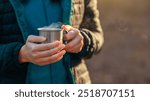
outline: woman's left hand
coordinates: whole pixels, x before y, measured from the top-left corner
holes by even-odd
[[[65,49],[67,52],[73,53],[77,53],[81,51],[84,45],[84,38],[78,29],[72,27],[68,25],[63,25],[62,28],[64,30],[68,32],[68,33],[64,35],[63,39],[67,41],[68,41],[70,42],[66,44]]]

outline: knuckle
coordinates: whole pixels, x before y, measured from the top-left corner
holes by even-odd
[[[79,39],[82,40],[83,40],[83,36],[81,35],[79,35]]]
[[[56,47],[58,45],[52,44],[54,43],[49,43],[49,45],[48,43],[46,47],[49,47],[47,48],[52,49]]]
[[[79,53],[82,49],[82,48],[81,46],[79,49]]]
[[[81,43],[81,48],[84,44],[83,41],[79,42]]]
[[[50,48],[54,45],[51,43],[47,43],[49,44],[43,44],[42,43],[43,47],[47,47]]]
[[[59,45],[58,47],[54,49],[54,51],[58,51],[62,49],[61,48]]]
[[[82,42],[79,48],[81,52],[81,49],[82,51],[83,46]]]
[[[73,48],[73,44],[68,44],[69,49],[70,48]]]
[[[28,40],[32,39],[33,37],[33,35],[29,35],[27,39]]]
[[[56,53],[62,49],[59,47],[57,49],[53,50],[53,53]]]
[[[27,40],[31,39],[31,35],[29,36],[28,36]]]
[[[82,40],[85,38],[81,35],[80,35]]]
[[[49,55],[53,52],[50,50],[45,53],[45,54]]]
[[[32,54],[32,56],[34,59],[37,58],[37,54]],[[37,61],[36,59],[35,61]]]
[[[30,52],[34,52],[34,48],[29,49],[32,51]]]
[[[36,49],[36,47],[34,46],[31,47],[31,52],[34,52]]]
[[[77,29],[74,29],[74,31],[78,36],[80,33],[81,32]]]

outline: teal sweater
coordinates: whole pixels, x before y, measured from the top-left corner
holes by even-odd
[[[66,24],[70,24],[70,20],[71,4],[71,0],[59,0],[62,2],[58,3],[53,3],[49,1],[51,0],[28,0],[30,1],[25,4],[23,4],[18,0],[10,0],[15,10],[17,17],[18,22],[24,37],[24,39],[25,41],[30,34],[38,35],[37,28],[45,26],[50,24],[53,22],[61,22]],[[71,72],[71,68],[69,54],[67,53],[61,61],[45,66],[38,66],[31,63],[30,63],[28,67],[27,78],[27,83],[36,84],[59,84],[70,83],[74,83],[74,81]]]

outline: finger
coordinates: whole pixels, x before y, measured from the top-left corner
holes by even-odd
[[[59,41],[55,41],[55,42],[44,44],[36,44],[35,47],[33,47],[32,51],[34,52],[39,51],[43,51],[52,49],[59,46],[61,44],[63,44]]]
[[[70,49],[76,46],[77,45],[81,44],[82,42],[82,37],[76,37],[75,39],[71,41],[67,44],[66,43],[65,50],[66,50]]]
[[[30,42],[35,43],[39,42],[43,42],[46,41],[46,37],[41,36],[37,36],[32,35],[28,36],[28,37],[27,41]]]
[[[78,45],[71,49],[67,50],[67,52],[76,53],[80,52],[82,49],[82,44],[81,44],[79,45]]]
[[[43,58],[42,58],[35,60],[35,62],[40,63],[46,63],[47,62],[52,63],[54,61],[60,60],[58,59],[63,56],[66,52],[67,51],[64,50],[60,51],[60,52],[53,55],[49,57]]]
[[[41,66],[48,65],[52,63],[54,63],[59,61],[64,57],[62,56],[60,57],[56,60],[51,61],[49,62],[50,61],[44,62],[39,63]]]
[[[62,25],[61,28],[66,31],[68,32],[73,29],[74,29],[72,26],[68,25]]]
[[[80,32],[78,31],[80,30],[74,29],[68,32],[68,33],[64,35],[63,39],[66,40],[70,40],[74,39],[77,35],[79,35]]]
[[[36,54],[33,54],[33,57],[36,58],[40,58],[49,57],[55,54],[65,48],[65,46],[66,45],[63,44],[59,45],[59,46],[49,50],[37,52],[34,53]]]

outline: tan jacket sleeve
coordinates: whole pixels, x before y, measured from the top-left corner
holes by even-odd
[[[85,11],[82,23],[81,22],[80,28],[81,32],[84,37],[85,41],[85,45],[83,49],[79,54],[80,57],[83,58],[89,58],[95,54],[99,53],[101,49],[104,42],[103,33],[101,25],[100,26],[99,12],[97,8],[97,0],[85,0]]]

